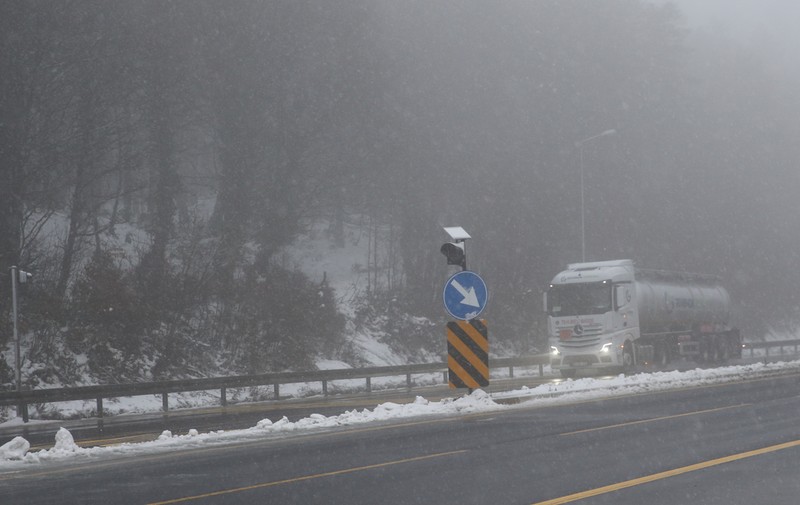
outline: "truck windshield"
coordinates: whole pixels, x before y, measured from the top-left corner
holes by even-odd
[[[547,305],[548,314],[552,316],[569,316],[595,314],[601,314],[611,310],[612,294],[610,281],[590,283],[555,285],[548,290]]]

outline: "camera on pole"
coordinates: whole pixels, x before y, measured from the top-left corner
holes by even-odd
[[[31,273],[17,268],[18,276],[18,281],[20,284],[24,284],[33,277],[33,274]]]
[[[447,243],[443,244],[440,250],[446,256],[448,265],[457,265],[462,267],[462,269],[466,269],[466,259],[465,248],[463,242],[457,242],[455,243]]]
[[[471,238],[469,234],[461,227],[444,227],[444,230],[450,235],[454,242],[448,242],[442,245],[440,249],[441,253],[446,257],[448,265],[457,265],[461,267],[463,271],[467,270],[466,259],[466,245],[465,240]]]

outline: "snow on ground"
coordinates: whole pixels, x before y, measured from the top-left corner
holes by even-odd
[[[320,282],[324,278],[335,291],[340,307],[348,318],[352,318],[352,303],[366,288],[367,280],[361,273],[366,266],[368,257],[367,240],[361,228],[345,223],[345,240],[343,248],[334,246],[328,234],[329,223],[320,221],[311,226],[307,233],[298,237],[292,244],[284,249],[285,259],[291,263],[283,266],[290,268],[297,268],[307,275],[313,282]]]
[[[478,389],[469,395],[432,402],[420,397],[408,404],[384,403],[372,409],[354,410],[335,416],[313,415],[292,423],[285,418],[273,423],[266,418],[249,429],[199,433],[194,429],[182,436],[165,431],[153,442],[129,443],[103,447],[82,448],[76,444],[68,430],[61,428],[56,435],[54,448],[30,452],[30,444],[21,436],[0,447],[0,472],[58,461],[82,461],[94,458],[132,456],[225,444],[268,439],[369,423],[427,416],[454,416],[518,408],[527,408],[646,392],[659,391],[752,378],[800,369],[800,361],[764,364],[756,364],[684,371],[659,372],[629,376],[620,375],[612,378],[588,378],[551,383],[515,391],[490,394]],[[502,400],[514,397],[522,401],[516,405],[503,404]]]
[[[359,357],[371,366],[388,366],[408,363],[407,357],[399,355],[387,345],[381,342],[382,337],[388,336],[380,329],[380,325],[368,324],[358,327],[355,323],[357,309],[367,291],[369,282],[366,275],[367,266],[370,262],[370,239],[363,223],[344,223],[344,241],[341,247],[335,245],[330,236],[330,223],[323,220],[315,223],[291,244],[283,249],[284,268],[298,268],[314,282],[321,282],[324,278],[330,287],[334,289],[339,311],[345,316],[347,323],[345,335]],[[382,273],[387,268],[389,252],[385,250],[387,242],[380,239],[377,252],[379,267]],[[383,273],[372,281],[380,284],[385,282]],[[379,229],[378,234],[388,234],[388,229]],[[386,287],[373,285],[371,289],[381,289]],[[436,361],[439,357],[431,356],[429,361]],[[424,320],[420,319],[419,324],[425,324]],[[358,220],[356,215],[351,219]]]
[[[366,331],[359,332],[357,331],[350,337],[350,341],[358,350],[360,357],[373,366],[389,366],[406,364],[406,360],[398,355],[386,344],[378,340],[377,336]]]

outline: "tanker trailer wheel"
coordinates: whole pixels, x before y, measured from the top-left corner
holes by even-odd
[[[730,358],[731,351],[730,350],[730,346],[727,338],[721,336],[716,339],[717,353],[717,363],[726,363]]]
[[[670,347],[668,343],[661,342],[656,344],[655,349],[655,364],[662,368],[667,366],[671,360],[670,351]]]
[[[632,371],[635,364],[634,359],[633,350],[631,342],[626,342],[624,346],[622,360],[623,372],[627,373]]]
[[[578,372],[574,369],[563,369],[559,371],[562,378],[572,378],[576,377],[577,373]]]
[[[700,363],[710,363],[712,360],[713,353],[711,349],[711,343],[705,338],[701,338],[699,341],[699,353],[696,358],[696,361]]]

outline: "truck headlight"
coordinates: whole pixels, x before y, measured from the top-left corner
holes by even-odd
[[[609,353],[612,345],[612,343],[606,343],[605,345],[604,343],[600,351],[600,352],[605,353]]]
[[[550,347],[551,351],[551,355],[556,356],[560,354],[560,352],[558,348],[554,346],[552,346]]]

